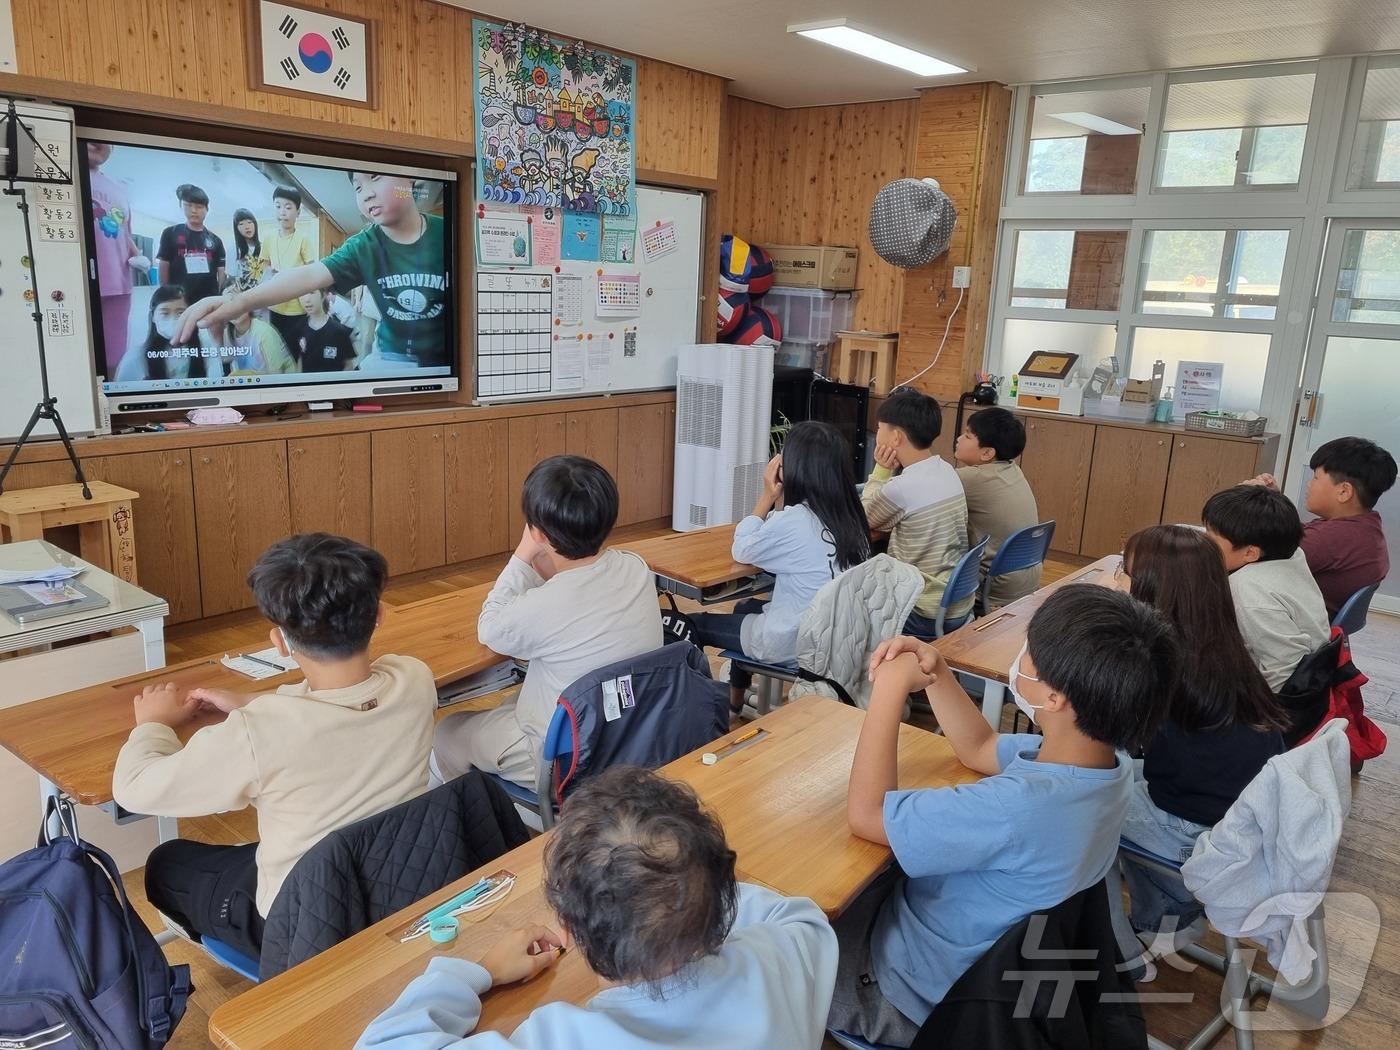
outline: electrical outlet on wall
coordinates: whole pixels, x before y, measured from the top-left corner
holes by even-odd
[[[952,284],[954,288],[961,289],[965,289],[969,287],[971,280],[971,270],[969,266],[955,266],[953,269],[953,277]]]

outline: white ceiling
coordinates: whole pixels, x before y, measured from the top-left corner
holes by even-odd
[[[790,108],[911,96],[920,87],[971,79],[1018,83],[1129,72],[1400,49],[1400,4],[1393,0],[747,0],[594,0],[583,3],[541,0],[445,0],[463,7],[730,78],[734,94]],[[975,70],[962,78],[923,79],[787,33],[786,25],[846,16],[851,24]]]

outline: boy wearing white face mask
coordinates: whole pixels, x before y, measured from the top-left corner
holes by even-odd
[[[255,959],[260,955],[263,923],[282,884],[300,857],[329,832],[407,801],[425,791],[437,690],[429,667],[413,657],[368,655],[370,639],[384,612],[380,600],[387,575],[386,561],[377,551],[342,537],[313,533],[289,537],[266,550],[248,576],[261,612],[274,624],[269,636],[282,655],[295,654],[306,680],[245,693],[164,684],[147,687],[134,701],[136,726],[120,752],[113,777],[113,797],[127,810],[157,816],[192,817],[256,806],[260,842],[236,847],[175,839],[161,844],[150,854],[145,871],[147,898],[167,919],[194,939],[209,935]],[[199,728],[183,745],[176,731],[203,710],[225,712],[225,720]]]
[[[1171,627],[1157,611],[1123,593],[1078,584],[1053,593],[1031,619],[1027,643],[1008,672],[1015,702],[1042,729],[1044,735],[1002,735],[988,725],[933,646],[911,638],[896,638],[877,649],[869,670],[875,686],[853,761],[848,798],[848,821],[854,834],[892,847],[900,870],[875,885],[835,922],[841,955],[828,1025],[878,1043],[907,1047],[944,995],[1004,932],[1035,911],[1048,909],[1103,879],[1114,859],[1133,781],[1133,764],[1123,753],[1148,741],[1164,717],[1179,658]],[[963,765],[987,777],[976,784],[938,789],[898,790],[897,739],[907,694],[925,688],[935,716]]]

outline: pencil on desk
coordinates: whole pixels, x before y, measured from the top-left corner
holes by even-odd
[[[285,673],[288,669],[280,665],[251,654],[241,654],[235,658],[244,659],[276,671],[280,673]]]
[[[722,746],[721,750],[727,750],[747,741],[759,735],[762,730],[757,727],[753,727],[738,737]]]

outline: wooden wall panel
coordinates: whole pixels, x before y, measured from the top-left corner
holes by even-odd
[[[869,244],[867,228],[870,207],[879,188],[889,181],[911,174],[917,99],[787,110],[739,98],[730,98],[724,132],[725,164],[721,174],[721,232],[731,232],[755,243],[806,243],[856,246],[861,253],[857,283],[862,292],[853,324],[874,330],[895,331],[899,323],[901,271],[880,259]]]
[[[928,89],[920,94],[913,177],[935,176],[959,209],[957,227],[948,252],[927,267],[904,272],[897,375],[903,380],[933,362],[947,328],[947,343],[936,365],[914,384],[940,399],[954,399],[970,386],[972,374],[980,368],[986,343],[995,250],[1010,111],[1010,91],[999,84],[983,83]],[[949,320],[959,298],[952,286],[953,266],[970,265],[973,281],[956,316]]]
[[[247,67],[249,3],[240,0],[12,0],[19,77],[0,76],[0,89],[116,108],[351,141],[371,141],[458,156],[474,154],[471,86],[474,80],[470,11],[427,0],[297,0],[306,7],[331,9],[375,21],[377,108],[371,109],[251,89]],[[722,78],[657,61],[638,58],[637,167],[655,181],[713,183],[719,175],[720,127],[727,83]],[[249,113],[274,119],[247,120]]]

